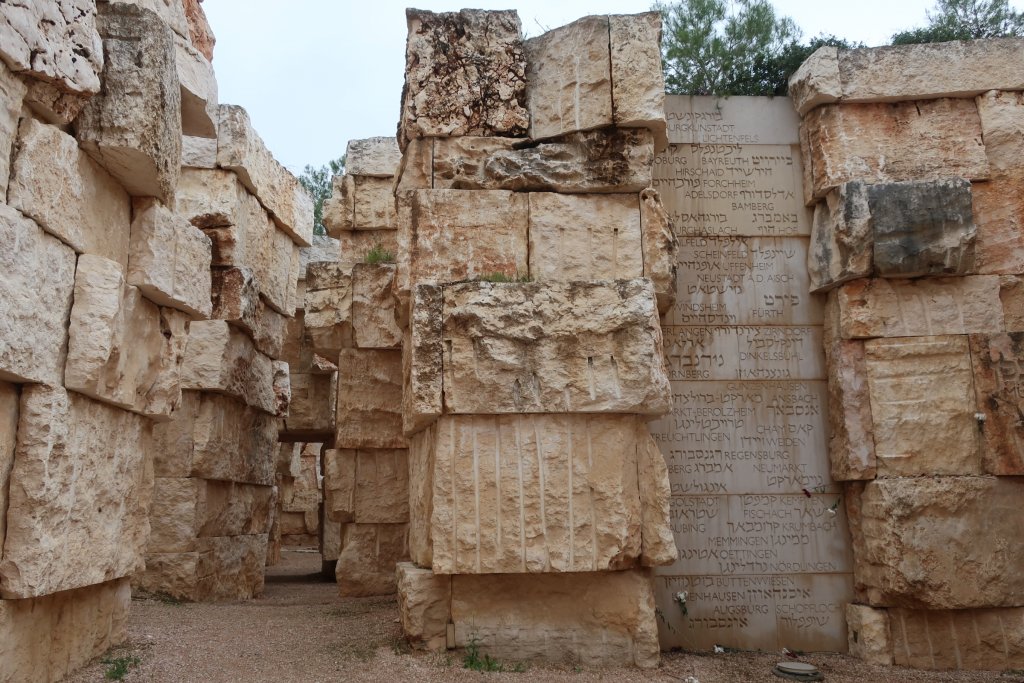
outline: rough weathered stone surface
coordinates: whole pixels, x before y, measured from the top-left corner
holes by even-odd
[[[249,407],[231,396],[183,390],[181,403],[170,422],[154,425],[154,472],[158,477],[196,477],[273,486],[277,446],[278,420],[264,412]]]
[[[925,610],[887,609],[891,626],[893,664],[921,669],[1018,670],[1024,665],[1024,608],[1011,608],[956,610]]]
[[[179,182],[175,206],[175,212],[183,216],[197,227],[205,230],[230,226],[245,226],[250,209],[246,202],[246,198],[251,196],[232,171],[203,167],[183,169]],[[226,259],[226,253],[218,259],[215,255],[215,261]]]
[[[410,140],[425,137],[484,135],[525,136],[529,122],[529,115],[525,107],[526,68],[520,22],[515,11],[463,10],[459,12],[438,13],[409,9],[407,13],[408,32],[405,78],[398,142],[403,149]]]
[[[366,177],[390,178],[395,175],[401,161],[402,153],[398,146],[397,140],[393,137],[374,137],[365,139],[349,140],[346,149],[346,160],[345,169],[347,174]]]
[[[0,380],[23,382],[38,382],[54,385],[61,384],[67,350],[67,325],[72,303],[76,258],[73,250],[42,230],[31,220],[0,202],[0,297]]]
[[[812,109],[821,105],[832,103],[842,98],[843,88],[839,68],[839,48],[832,46],[822,46],[803,62],[799,68],[788,79],[788,92],[799,115],[804,116]]]
[[[273,216],[278,226],[299,246],[308,246],[312,245],[313,221],[313,208],[312,199],[299,183],[297,179],[273,157],[257,133],[253,130],[247,113],[243,108],[233,105],[221,105],[218,126],[218,166],[235,172],[243,184]]]
[[[0,567],[0,596],[9,599],[31,598],[99,583],[132,574],[142,567],[142,555],[149,532],[148,511],[152,487],[152,469],[146,463],[151,433],[150,423],[140,416],[111,407],[60,388],[35,385],[23,387],[14,464],[11,474],[6,536]]]
[[[352,311],[351,316],[355,346],[359,348],[398,348],[402,340],[402,333],[396,322],[395,315],[396,300],[391,292],[397,270],[395,264],[357,264],[352,270]]]
[[[893,665],[893,646],[890,628],[889,611],[882,609],[876,609],[865,605],[849,604],[846,607],[846,618],[848,630],[848,646],[850,655],[870,663],[886,666]]]
[[[206,139],[216,140],[218,120],[218,87],[213,68],[209,61],[184,38],[175,37],[176,68],[180,86],[181,108],[181,131],[183,135]]]
[[[971,335],[970,342],[974,381],[978,408],[985,418],[982,428],[982,437],[984,441],[983,461],[985,473],[1005,476],[1024,475],[1024,424],[1021,419],[1024,400],[1021,388],[1021,361],[1024,357],[1024,332],[1015,332],[1001,335]]]
[[[359,450],[328,450],[325,455],[325,475],[329,480],[332,504],[325,514],[330,514],[340,521],[366,523],[403,523],[409,521],[409,471],[407,449],[363,449]]]
[[[267,551],[267,534],[257,534],[200,539],[197,551],[181,553],[151,553],[146,556],[146,569],[133,577],[133,585],[144,591],[167,595],[179,599],[196,601],[241,600],[257,597],[262,594],[264,583],[264,567]]]
[[[588,16],[526,41],[524,47],[526,58],[526,99],[530,117],[530,137],[535,140],[559,136],[576,131],[590,130],[613,124],[611,56],[609,46],[609,18],[605,16]]]
[[[409,141],[402,156],[400,164],[395,173],[394,184],[395,194],[418,189],[431,189],[433,185],[433,154],[434,144],[440,138],[421,138],[421,139]],[[470,139],[485,139],[490,140],[507,138],[481,138],[473,137]]]
[[[215,169],[216,165],[217,142],[216,138],[207,138],[188,136],[182,136],[182,168]]]
[[[154,12],[135,5],[120,3],[99,3],[98,8],[97,28],[102,37],[105,62],[102,75],[103,87],[89,102],[75,121],[76,135],[83,149],[104,167],[134,196],[158,197],[164,204],[172,203],[181,166],[182,103],[177,68],[174,36],[165,23]]]
[[[632,280],[562,283],[467,283],[445,287],[443,330],[445,347],[444,396],[446,409],[453,413],[607,412],[661,415],[670,409],[670,394],[661,333],[652,282],[644,279]]]
[[[81,253],[97,254],[126,265],[128,260],[131,213],[130,197],[115,180],[80,149],[76,140],[53,126],[48,126],[30,118],[23,118],[19,130],[19,136],[8,193],[8,203],[34,220],[45,230]]]
[[[1024,278],[1016,276],[1005,275],[1000,277],[999,295],[1004,314],[1004,324],[1007,332],[1024,332]]]
[[[873,268],[873,234],[867,189],[864,183],[858,181],[843,184],[827,193],[824,200],[815,206],[807,264],[812,292],[824,292],[850,280],[870,276]]]
[[[323,222],[329,236],[335,238],[340,238],[343,231],[350,231],[354,229],[355,194],[355,183],[354,176],[347,174],[334,176],[332,180],[332,192],[323,205]]]
[[[916,180],[938,180],[953,177],[980,180],[988,179],[990,171],[981,137],[981,123],[974,100],[940,99],[927,101],[888,104],[824,105],[808,113],[801,124],[807,141],[801,145],[805,169],[811,173],[811,185],[805,189],[816,200],[823,198],[830,190],[846,182],[860,180],[870,183]]]
[[[659,664],[659,650],[654,598],[649,575],[642,571],[624,571],[536,576],[460,575],[452,577],[451,621],[455,624],[455,646],[464,647],[475,639],[481,651],[504,661],[586,662],[594,666],[625,665],[651,669]]]
[[[640,210],[643,253],[643,275],[653,281],[659,313],[664,314],[670,310],[676,299],[678,261],[677,257],[678,241],[673,231],[673,226],[657,191],[653,189],[644,189],[640,195]]]
[[[414,434],[438,418],[443,413],[443,333],[442,329],[443,307],[443,293],[441,287],[434,285],[417,285],[412,290],[409,332],[402,346],[403,374],[403,428],[406,435]]]
[[[128,579],[119,579],[101,584],[31,599],[0,602],[0,676],[5,681],[27,681],[54,683],[126,640],[128,616],[131,602],[131,587]]]
[[[200,538],[259,534],[268,532],[272,503],[276,503],[273,487],[191,478],[170,478],[156,477],[150,518],[152,528],[147,552],[184,552],[196,550],[202,545]]]
[[[184,4],[179,0],[115,0],[119,2],[125,2],[151,11],[157,14],[162,21],[177,35],[187,40],[189,37],[188,26],[185,14]],[[108,3],[112,0],[97,0],[101,4]]]
[[[972,186],[974,217],[977,228],[976,261],[977,273],[1015,274],[1024,272],[1024,192],[1024,174],[1020,171],[997,172],[988,182],[977,183]]]
[[[305,373],[291,373],[290,378],[291,397],[288,413],[284,420],[284,431],[293,434],[301,434],[311,436],[315,434],[330,438],[333,434],[336,416],[337,378],[336,371],[327,374]]]
[[[399,612],[404,635],[410,644],[416,649],[442,650],[446,647],[447,627],[450,615],[451,587],[452,580],[450,576],[436,575],[430,570],[421,568],[410,562],[401,562],[396,565],[396,576]]]
[[[671,523],[671,491],[668,471],[664,456],[644,423],[637,423],[637,442],[638,482],[641,510],[641,547],[640,564],[645,567],[668,565],[673,563],[679,558]]]
[[[64,386],[101,401],[157,419],[167,419],[180,400],[180,374],[188,332],[188,316],[172,309],[162,309],[145,299],[139,289],[126,284],[121,268],[117,263],[99,256],[83,255],[79,258],[75,279],[74,302],[70,316],[68,352],[64,376]]]
[[[274,384],[275,371],[272,360],[256,350],[251,340],[242,332],[232,329],[225,320],[195,321],[191,324],[181,371],[181,389],[189,389],[220,392],[242,399],[247,405],[273,415],[279,414]]]
[[[212,312],[210,269],[212,242],[203,232],[153,199],[142,199],[134,201],[134,217],[131,228],[127,282],[139,288],[148,299],[158,304],[182,310],[197,318],[209,318]]]
[[[212,296],[212,319],[225,320],[247,332],[257,350],[272,358],[281,358],[288,327],[291,319],[270,308],[259,295],[258,285],[252,271],[244,268],[213,268],[211,272]]]
[[[1000,281],[998,276],[970,276],[958,278],[906,281],[883,279],[862,279],[846,283],[829,295],[836,297],[839,313],[837,331],[841,338],[897,337],[981,333],[997,333],[1003,330],[1003,313],[999,297]]]
[[[404,448],[408,446],[402,427],[402,377],[401,350],[342,349],[339,361],[337,414],[335,447],[339,449],[366,448]]]
[[[326,235],[315,235],[313,239],[313,246],[300,249],[300,280],[306,280],[307,276],[308,268],[311,263],[326,262],[335,262],[339,260],[339,241]]]
[[[27,91],[25,83],[15,75],[0,60],[0,197],[6,198],[8,183],[11,171],[12,150],[17,136],[18,123],[22,109],[22,103]]]
[[[645,129],[604,129],[570,134],[560,138],[516,149],[514,139],[494,137],[439,138],[433,142],[433,188],[563,192],[567,193],[618,193],[639,192],[651,184],[655,145],[653,134]]]
[[[975,416],[974,386],[967,336],[952,336],[876,339],[864,342],[865,360],[873,423],[873,437],[878,477],[941,475],[981,475],[981,436]]]
[[[338,251],[340,255],[339,264],[344,268],[350,269],[353,265],[364,262],[368,253],[372,250],[384,251],[391,256],[390,262],[396,261],[398,251],[398,230],[377,230],[375,231],[346,231],[337,233],[339,244]]]
[[[835,339],[827,342],[825,348],[828,373],[829,456],[831,463],[831,475],[834,481],[865,480],[874,479],[876,474],[876,460],[873,423],[868,385],[864,342]]]
[[[1017,569],[1024,561],[1024,539],[1019,532],[1024,516],[1020,503],[1024,490],[1024,481],[1016,478],[996,477],[883,478],[846,491],[853,539],[855,588],[860,602],[875,606],[933,609],[958,609],[1020,605],[1024,595],[1024,576]],[[983,531],[985,542],[979,542],[977,534]]]
[[[381,230],[392,229],[396,228],[395,201],[392,191],[392,180],[388,178],[354,176],[353,230]]]
[[[977,102],[986,154],[994,172],[1014,171],[1019,168],[1021,155],[1024,151],[1022,140],[1024,133],[1024,92],[1003,92],[993,90],[978,96]]]
[[[305,328],[311,342],[313,351],[332,362],[336,361],[342,350],[353,346],[353,283],[352,268],[337,262],[310,263],[307,273],[304,309]]]
[[[336,575],[340,595],[344,597],[361,597],[396,593],[396,564],[408,560],[407,524],[346,524],[343,528],[341,547],[337,562]]]
[[[661,39],[662,35],[662,20],[660,12],[654,12],[626,15],[609,15],[609,20],[613,116],[615,125],[622,128],[647,128],[654,134],[658,151],[664,150],[668,145],[664,100],[665,89],[662,68]]]
[[[409,542],[410,558],[418,565],[424,567],[432,567],[434,542],[432,534],[433,524],[434,476],[437,446],[439,442],[437,425],[436,421],[411,437],[408,455],[409,463],[409,511]]]
[[[7,511],[7,500],[9,489],[9,479],[14,460],[19,412],[20,394],[16,385],[0,381],[0,509]],[[0,548],[2,548],[6,532],[6,512],[0,518]]]
[[[184,9],[189,30],[189,36],[191,44],[204,55],[206,59],[212,62],[216,40],[201,4],[202,0],[183,0]]]
[[[643,276],[643,252],[639,198],[637,194],[595,195],[568,195],[552,193],[529,193],[529,273],[533,279],[544,282],[566,282],[590,280],[639,278]]]

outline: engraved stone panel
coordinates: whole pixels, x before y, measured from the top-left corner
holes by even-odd
[[[825,379],[824,359],[822,353],[822,328],[818,326],[797,327],[745,326],[666,326],[663,330],[665,351],[670,380],[760,380]]]

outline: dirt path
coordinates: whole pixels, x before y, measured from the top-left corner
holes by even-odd
[[[737,654],[715,655],[672,653],[664,656],[661,669],[645,672],[629,669],[607,670],[528,666],[525,673],[482,673],[465,670],[457,653],[437,654],[410,652],[401,638],[394,598],[338,598],[333,584],[319,579],[320,555],[310,552],[285,551],[282,564],[269,570],[264,597],[254,601],[220,604],[170,604],[154,600],[135,600],[129,625],[129,644],[110,653],[107,659],[138,660],[123,678],[125,682],[193,683],[261,683],[338,683],[344,681],[516,681],[520,683],[543,681],[587,682],[682,681],[692,675],[701,683],[780,683],[769,671],[779,657],[772,655]],[[911,683],[1024,683],[1024,674],[978,673],[932,673],[868,666],[844,656],[814,656],[807,658],[821,669],[830,683],[890,682]],[[102,682],[110,664],[96,662],[69,679],[72,683]]]

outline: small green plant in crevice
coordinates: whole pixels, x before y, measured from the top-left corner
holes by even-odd
[[[491,273],[483,275],[478,278],[479,281],[497,283],[525,283],[532,282],[532,277],[528,274],[522,274],[517,273],[513,276],[500,272]]]
[[[498,661],[486,654],[481,653],[479,647],[479,640],[474,636],[470,640],[466,647],[466,651],[463,660],[463,667],[474,671],[487,672],[504,672],[504,666]]]
[[[104,674],[105,680],[121,681],[129,671],[129,670],[141,664],[141,659],[136,656],[122,656],[118,657],[108,654],[101,659],[101,663],[107,666]]]
[[[394,263],[396,259],[394,255],[380,244],[376,244],[367,252],[364,258],[364,262],[371,265],[387,263]]]

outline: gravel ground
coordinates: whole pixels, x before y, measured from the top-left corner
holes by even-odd
[[[282,564],[269,569],[264,597],[253,601],[216,604],[174,604],[148,599],[134,601],[129,626],[129,643],[108,653],[108,658],[138,658],[123,680],[127,682],[198,683],[272,682],[277,683],[335,683],[341,681],[515,681],[526,683],[541,681],[589,682],[684,681],[691,675],[701,683],[732,683],[781,682],[769,670],[779,659],[778,655],[668,653],[657,670],[599,669],[529,665],[521,673],[483,673],[464,670],[458,653],[412,653],[402,640],[394,598],[338,598],[333,584],[319,579],[320,557],[315,552],[285,551]],[[818,666],[829,683],[1024,683],[1024,673],[978,672],[965,673],[925,672],[868,665],[841,655],[811,655],[805,659]],[[68,679],[73,683],[103,682],[108,665],[97,661]]]

